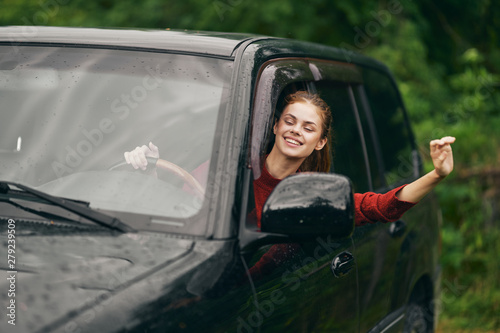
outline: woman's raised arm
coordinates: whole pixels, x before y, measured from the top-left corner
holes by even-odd
[[[453,170],[453,158],[451,144],[456,141],[454,137],[447,136],[430,142],[430,153],[435,169],[413,182],[409,184],[399,191],[396,196],[399,200],[411,202],[418,202],[427,194],[443,179]]]

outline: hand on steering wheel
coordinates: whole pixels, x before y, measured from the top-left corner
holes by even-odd
[[[179,166],[175,164],[159,158],[159,151],[157,145],[156,147],[151,141],[148,146],[144,145],[140,147],[139,146],[129,152],[125,152],[124,155],[126,163],[131,165],[135,169],[147,170],[148,162],[155,163],[155,167],[157,167],[166,170],[171,173],[184,180],[191,188],[195,190],[196,194],[202,197],[204,196],[204,187],[188,172]]]
[[[158,147],[151,142],[149,142],[149,146],[144,145],[140,147],[137,147],[133,150],[129,152],[125,152],[124,155],[126,162],[131,165],[135,169],[146,170],[148,164],[147,157],[151,157],[157,159],[159,158],[159,152]]]

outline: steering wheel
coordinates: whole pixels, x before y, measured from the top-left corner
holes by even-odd
[[[146,157],[148,163],[148,167],[151,165],[161,169],[165,170],[181,179],[191,187],[195,191],[198,196],[204,197],[205,191],[202,185],[187,171],[181,167],[171,162],[162,159],[150,157]],[[129,164],[125,160],[112,166],[107,170],[111,171]]]

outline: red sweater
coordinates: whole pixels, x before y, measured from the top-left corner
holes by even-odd
[[[369,192],[361,194],[357,193],[354,194],[355,208],[355,222],[356,226],[361,226],[367,223],[386,222],[390,222],[398,220],[407,210],[416,204],[399,200],[395,195],[405,184],[384,194],[380,194]],[[294,243],[288,244],[275,244],[264,254],[256,264],[249,269],[250,274],[254,280],[258,280],[270,273],[278,266],[295,256],[301,245]],[[282,180],[272,177],[264,166],[262,170],[261,177],[254,181],[254,190],[257,220],[257,225],[260,230],[261,224],[261,217],[263,205],[273,189]]]
[[[399,200],[395,194],[406,185],[403,185],[384,194],[369,192],[361,194],[357,193],[354,194],[355,208],[355,222],[356,226],[361,226],[370,223],[376,223],[377,221],[386,222],[392,222],[397,220],[409,209],[415,205],[414,203]],[[274,188],[281,180],[273,177],[263,165],[261,176],[253,181],[257,220],[257,225],[260,230],[260,224],[263,205]]]

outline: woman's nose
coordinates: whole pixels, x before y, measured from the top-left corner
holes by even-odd
[[[298,135],[301,135],[300,126],[296,124],[291,128],[291,130],[290,131]]]

